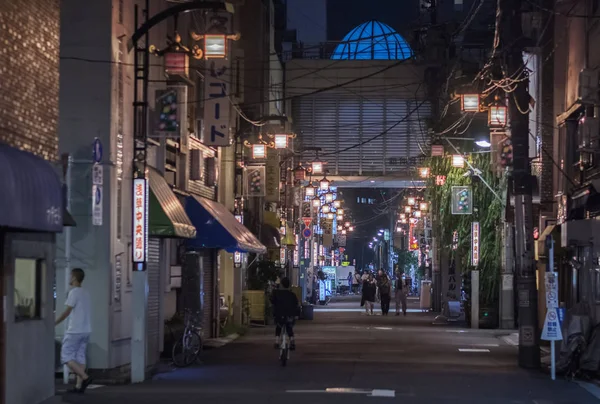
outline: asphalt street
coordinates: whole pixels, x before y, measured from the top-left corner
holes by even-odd
[[[224,347],[205,352],[201,364],[185,369],[179,369],[157,375],[153,380],[140,385],[99,387],[89,391],[83,396],[63,396],[63,402],[80,403],[143,404],[174,403],[217,403],[221,404],[244,403],[288,403],[292,404],[321,403],[479,403],[586,404],[600,401],[579,384],[562,380],[551,381],[548,375],[538,371],[526,371],[517,367],[517,348],[502,341],[497,331],[465,329],[451,326],[432,325],[432,315],[419,312],[416,300],[411,300],[409,316],[368,316],[358,311],[349,311],[359,303],[346,301],[329,305],[316,312],[314,321],[300,321],[296,327],[298,346],[285,369],[278,364],[278,351],[273,348],[273,331],[271,327],[253,329],[245,336]]]

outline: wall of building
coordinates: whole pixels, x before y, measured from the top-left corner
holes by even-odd
[[[19,2],[11,1],[3,1],[0,5],[0,25],[2,29],[0,35],[5,51],[0,54],[0,61],[3,92],[11,97],[0,97],[0,141],[50,160],[57,159],[58,144],[57,137],[58,113],[59,13],[59,0],[24,0]]]
[[[8,291],[14,290],[17,270],[22,271],[26,269],[15,264],[15,259],[32,260],[41,260],[41,275],[37,280],[41,287],[41,304],[40,317],[16,321],[15,316],[15,293],[6,293],[5,302],[6,348],[6,391],[0,393],[5,395],[5,403],[39,403],[54,394],[54,373],[55,357],[54,328],[55,316],[53,304],[53,286],[51,281],[54,276],[54,235],[44,234],[35,234],[5,233],[0,248],[3,248],[3,273]]]

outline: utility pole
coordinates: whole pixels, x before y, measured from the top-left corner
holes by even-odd
[[[508,94],[508,112],[513,150],[513,192],[515,199],[516,274],[517,278],[519,325],[519,349],[518,362],[521,367],[531,369],[540,368],[540,351],[538,329],[538,300],[536,284],[533,244],[533,224],[532,191],[533,179],[531,175],[529,157],[529,118],[528,114],[530,101],[527,74],[523,58],[524,40],[521,22],[521,0],[498,0],[498,13],[500,17],[497,21],[501,44],[500,54],[505,64],[505,77],[520,78],[514,84],[515,90]]]

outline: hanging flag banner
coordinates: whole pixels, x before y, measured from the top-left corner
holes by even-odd
[[[267,149],[267,156],[265,169],[266,173],[266,183],[265,188],[266,192],[265,201],[278,203],[280,200],[280,174],[279,155],[277,150],[270,149],[272,150]]]
[[[266,192],[265,185],[265,166],[249,166],[246,171],[246,195],[249,197],[264,197]]]

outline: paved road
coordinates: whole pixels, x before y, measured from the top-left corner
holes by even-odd
[[[515,367],[517,350],[489,331],[476,331],[432,325],[430,314],[411,313],[406,317],[365,316],[361,312],[317,312],[314,321],[297,324],[298,346],[286,368],[280,367],[277,360],[277,351],[273,349],[272,329],[255,329],[246,336],[223,348],[207,351],[202,365],[158,375],[153,381],[137,386],[103,387],[88,391],[84,397],[67,397],[64,401],[75,403],[147,404],[164,403],[217,403],[222,404],[245,403],[333,404],[378,403],[478,403],[586,404],[600,401],[577,384],[560,381],[552,382],[546,374],[525,371]],[[330,390],[335,388],[356,389],[351,391]]]

